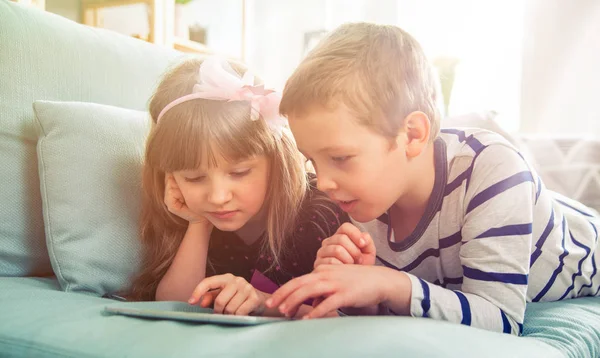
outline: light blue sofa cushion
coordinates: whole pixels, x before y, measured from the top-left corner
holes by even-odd
[[[556,347],[564,352],[565,356],[574,358],[585,357],[600,357],[600,297],[587,297],[556,302],[548,302],[529,304],[527,308],[524,324],[524,335],[538,339]]]
[[[53,269],[63,289],[67,291],[78,291],[99,294],[116,291],[127,287],[129,278],[138,268],[140,246],[138,238],[138,224],[141,196],[141,168],[143,160],[145,140],[150,126],[149,113],[90,103],[35,101],[34,106],[40,134],[37,147],[46,240]]]
[[[181,54],[135,39],[104,30],[84,26],[52,14],[4,0],[0,0],[0,164],[0,199],[0,276],[19,276],[52,274],[44,237],[40,187],[37,171],[38,165],[36,157],[37,129],[31,104],[36,100],[79,101],[93,102],[140,110],[144,109],[160,75]]]
[[[252,327],[227,327],[212,325],[150,320],[118,316],[104,316],[102,312],[105,306],[116,302],[96,297],[58,291],[58,285],[50,279],[0,278],[0,316],[3,322],[0,326],[0,356],[19,357],[224,357],[232,358],[243,357],[279,358],[284,357],[341,357],[345,358],[410,357],[447,357],[476,358],[536,357],[547,358],[564,357],[559,350],[537,339],[490,332],[475,328],[423,318],[399,317],[354,317],[278,323]]]

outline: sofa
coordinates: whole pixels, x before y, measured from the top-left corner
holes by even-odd
[[[0,357],[391,357],[600,357],[600,301],[596,298],[584,298],[555,303],[531,303],[527,309],[522,337],[496,333],[461,325],[409,317],[344,317],[305,321],[291,321],[251,327],[237,327],[135,318],[103,314],[104,308],[116,302],[103,296],[126,288],[129,280],[140,266],[140,249],[136,231],[139,212],[141,162],[145,137],[148,129],[147,103],[160,75],[183,54],[100,29],[86,27],[55,15],[4,0],[0,1]]]

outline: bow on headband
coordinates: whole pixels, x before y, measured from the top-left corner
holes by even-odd
[[[279,115],[279,105],[281,97],[277,92],[267,89],[262,85],[254,85],[254,76],[249,70],[240,78],[227,62],[217,57],[212,56],[205,59],[202,63],[199,70],[199,82],[193,86],[192,93],[179,98],[168,104],[160,113],[157,119],[157,124],[167,111],[179,104],[195,99],[221,100],[232,101],[248,101],[251,105],[251,120],[258,120],[261,115],[271,129],[280,137],[287,121]]]

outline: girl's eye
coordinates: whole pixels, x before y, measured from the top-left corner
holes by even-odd
[[[203,181],[205,178],[205,176],[200,176],[196,177],[190,178],[186,178],[184,179],[188,182],[193,182],[195,183]]]
[[[342,163],[347,161],[347,160],[351,158],[351,156],[333,156],[335,157],[331,157],[331,160],[338,163]]]
[[[235,177],[243,177],[247,175],[251,172],[251,169],[248,169],[240,171],[232,172],[231,175]]]

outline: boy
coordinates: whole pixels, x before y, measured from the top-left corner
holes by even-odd
[[[324,242],[316,260],[314,272],[291,281],[277,291],[266,304],[290,315],[307,298],[316,298],[317,304],[307,318],[322,317],[325,313],[344,307],[353,307],[363,314],[392,314],[429,317],[517,335],[521,333],[526,302],[549,301],[599,294],[600,287],[598,238],[599,216],[593,210],[547,190],[540,179],[518,151],[499,135],[481,130],[439,129],[438,94],[435,76],[419,44],[407,33],[396,27],[361,23],[341,26],[310,53],[287,82],[280,109],[288,118],[299,148],[316,168],[319,189],[325,192],[350,214],[354,225],[346,224]]]

